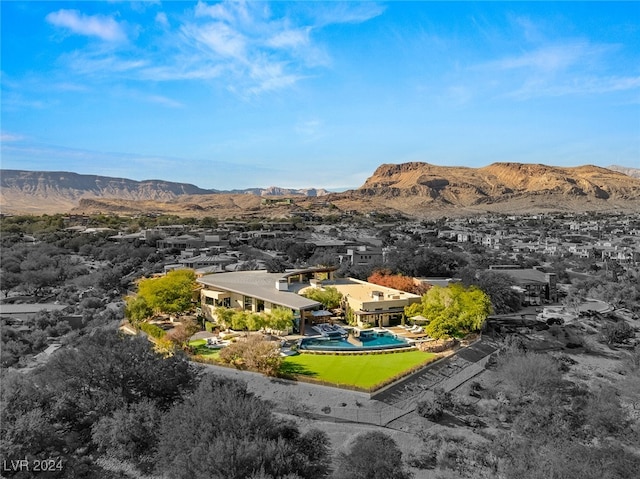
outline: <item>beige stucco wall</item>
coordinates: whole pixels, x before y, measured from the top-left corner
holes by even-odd
[[[215,305],[206,304],[206,298],[211,298],[214,300],[222,301],[223,298],[230,298],[230,309],[244,309],[244,295],[226,291],[201,289],[201,307],[203,316],[208,320],[213,321],[215,320]],[[282,306],[276,304],[268,301],[264,301],[264,311],[268,313],[274,309]],[[257,311],[257,299],[252,297],[252,306],[250,311]]]

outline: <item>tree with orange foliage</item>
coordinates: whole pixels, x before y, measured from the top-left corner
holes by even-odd
[[[381,269],[373,272],[367,279],[368,282],[382,286],[420,295],[426,293],[430,286],[414,282],[413,278],[399,274],[393,274],[389,269]]]

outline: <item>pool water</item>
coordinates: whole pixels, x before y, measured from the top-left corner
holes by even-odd
[[[405,339],[399,338],[388,332],[368,332],[363,332],[356,340],[361,342],[363,346],[359,346],[344,339],[313,337],[315,338],[305,338],[301,340],[300,349],[313,350],[346,351],[371,350],[376,350],[396,348],[409,347],[410,345]]]

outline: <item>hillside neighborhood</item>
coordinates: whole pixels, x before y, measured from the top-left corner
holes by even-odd
[[[464,471],[479,464],[469,456],[454,466],[424,450],[425,444],[453,440],[444,423],[458,420],[471,434],[462,449],[479,453],[485,433],[498,442],[501,430],[512,423],[493,402],[497,384],[505,383],[504,395],[529,373],[512,374],[508,368],[520,361],[533,361],[529,367],[548,367],[553,379],[558,368],[542,358],[565,361],[576,374],[589,364],[604,373],[638,354],[640,214],[565,214],[492,215],[415,221],[371,213],[327,218],[296,216],[285,220],[191,219],[158,216],[122,217],[63,215],[48,217],[3,216],[2,366],[23,376],[57,368],[60,360],[88,341],[92,331],[109,325],[134,338],[141,338],[160,354],[188,360],[229,381],[243,381],[256,396],[275,403],[278,413],[297,422],[308,421],[326,433],[326,446],[339,449],[350,442],[331,425],[335,420],[353,434],[384,430],[405,450],[403,465],[395,465],[416,477],[432,477],[436,471],[455,471],[463,477],[480,477]],[[521,467],[518,460],[504,456],[480,467],[483,475]],[[619,389],[621,407],[633,407],[634,373],[626,377],[626,393]],[[102,441],[101,449],[122,458],[130,457]],[[121,470],[98,461],[89,470]],[[629,434],[636,424],[630,415],[625,427],[616,425]],[[520,414],[521,404],[515,401],[510,414]],[[140,460],[125,459],[140,468],[147,468]],[[597,367],[588,361],[603,358]]]
[[[1,1],[2,80],[0,91],[0,479],[640,479],[640,10],[637,2],[396,2],[225,0],[68,2],[56,1]]]

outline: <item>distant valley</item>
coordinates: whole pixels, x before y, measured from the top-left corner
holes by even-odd
[[[557,167],[538,164],[496,163],[480,168],[439,166],[420,162],[398,164],[384,164],[377,168],[361,187],[341,193],[335,193],[313,188],[297,190],[276,187],[226,191],[208,190],[189,184],[155,180],[136,181],[127,179],[62,172],[0,170],[0,205],[3,213],[13,214],[20,213],[42,214],[65,213],[92,214],[96,213],[135,214],[153,213],[186,216],[212,216],[217,217],[250,216],[288,217],[293,211],[311,211],[319,215],[347,212],[400,214],[412,217],[430,217],[436,215],[467,215],[488,212],[508,213],[554,211],[638,211],[640,207],[640,170],[620,167],[603,168],[589,165],[577,167]],[[290,197],[290,202],[266,200]]]

